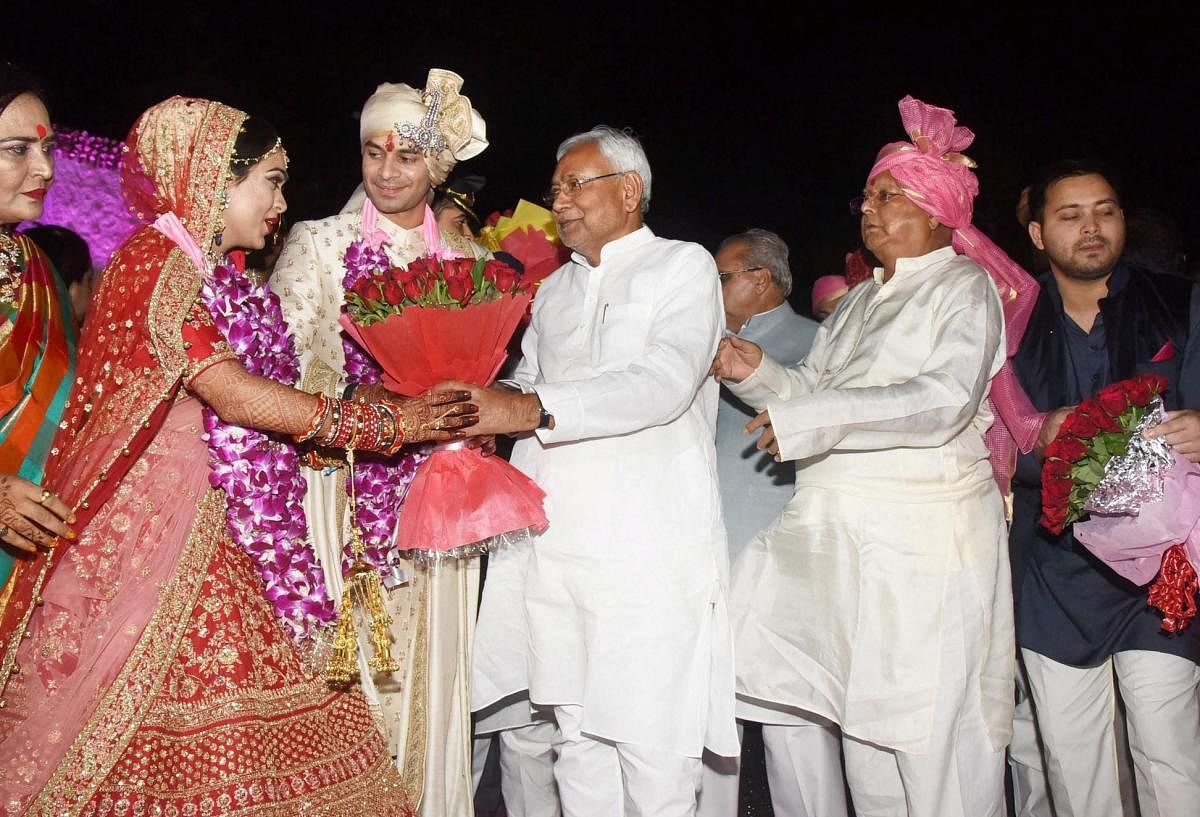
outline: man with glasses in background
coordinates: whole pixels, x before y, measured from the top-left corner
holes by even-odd
[[[528,689],[534,713],[557,721],[554,773],[564,814],[575,817],[694,815],[703,749],[731,758],[739,753],[733,713],[733,669],[725,597],[727,558],[713,442],[718,388],[707,375],[724,323],[712,256],[695,244],[658,238],[642,222],[650,201],[651,173],[642,147],[631,134],[601,126],[563,142],[547,199],[563,242],[573,250],[572,260],[546,279],[537,295],[519,366],[510,387],[470,388],[480,411],[480,433],[524,433],[510,459],[544,488],[549,526],[528,545],[499,550],[490,564],[477,632],[473,704],[478,711]]]
[[[786,300],[792,288],[788,246],[778,235],[765,229],[753,228],[726,238],[717,249],[716,259],[726,318],[726,332],[758,344],[774,359],[793,366],[806,356],[819,324],[798,314]],[[781,815],[819,814],[823,817],[846,817],[846,802],[840,755],[840,736],[836,727],[739,702],[736,710],[739,718],[764,724],[762,730],[768,783],[775,812]],[[722,387],[718,409],[716,446],[720,487],[731,565],[754,536],[771,525],[793,495],[796,470],[794,461],[778,462],[769,454],[758,449],[744,428],[758,413]],[[706,756],[698,813],[703,817],[730,817],[738,811],[738,762]]]

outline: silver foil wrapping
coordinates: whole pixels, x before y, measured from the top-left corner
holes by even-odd
[[[1084,510],[1094,514],[1111,515],[1136,515],[1143,504],[1161,500],[1166,471],[1171,467],[1172,459],[1167,441],[1163,438],[1149,440],[1144,437],[1144,431],[1164,421],[1164,412],[1161,399],[1156,396],[1130,438],[1126,453],[1122,456],[1113,456],[1106,465],[1104,476],[1085,503]]]

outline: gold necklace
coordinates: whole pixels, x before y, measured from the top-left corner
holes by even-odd
[[[0,229],[0,304],[8,304],[15,303],[16,295],[21,283],[21,273],[23,269],[23,257],[19,244],[11,232],[6,229]]]

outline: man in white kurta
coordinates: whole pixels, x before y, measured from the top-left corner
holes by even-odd
[[[323,220],[297,223],[291,232],[269,283],[280,299],[301,359],[301,389],[340,397],[355,378],[348,376],[339,319],[343,302],[343,256],[348,246],[366,235],[374,237],[394,265],[401,266],[428,252],[426,229],[434,221],[425,204],[425,191],[457,161],[482,149],[482,119],[473,133],[454,135],[452,127],[444,129],[448,149],[438,150],[403,137],[400,129],[429,119],[428,90],[439,87],[441,105],[449,106],[462,78],[434,69],[425,93],[405,85],[383,84],[363,108],[364,197],[355,197],[349,211]],[[392,650],[402,669],[390,675],[372,674],[360,649],[362,689],[374,706],[412,802],[420,804],[421,817],[459,817],[472,814],[468,677],[479,582],[478,559],[447,560],[435,569],[401,560],[406,582],[388,591],[387,604],[392,621]],[[321,470],[304,469],[309,488],[304,501],[313,544],[320,556],[330,591],[339,599],[343,585],[340,553],[350,534],[345,467]],[[413,200],[410,206],[397,205],[386,195],[394,186]],[[439,240],[462,243],[461,237],[441,233]],[[372,195],[383,184],[384,196]]]
[[[986,272],[947,246],[919,257],[899,259],[888,282],[877,269],[875,281],[857,287],[818,331],[811,352],[799,366],[788,369],[766,357],[749,378],[729,385],[736,395],[768,414],[781,459],[797,460],[796,493],[776,524],[753,540],[739,562],[732,593],[739,698],[785,711],[814,713],[841,725],[851,788],[858,814],[992,815],[1002,777],[1000,752],[1011,733],[1013,640],[1003,512],[982,437],[993,420],[984,401],[990,379],[1005,359],[999,297]],[[887,810],[898,768],[909,803],[906,811]],[[991,758],[986,770],[962,767],[963,757]]]
[[[532,704],[552,709],[557,725],[555,776],[566,817],[694,814],[702,749],[730,757],[738,752],[733,713],[732,666],[723,580],[727,563],[713,443],[718,388],[706,375],[724,323],[716,270],[711,256],[698,245],[658,238],[641,223],[641,208],[648,202],[649,170],[637,141],[618,130],[598,129],[563,143],[550,199],[562,240],[576,251],[570,262],[546,279],[536,297],[515,380],[525,394],[475,389],[482,430],[536,432],[518,441],[511,460],[545,490],[549,527],[528,546],[499,551],[489,565],[476,640],[473,705],[477,710],[527,688]]]

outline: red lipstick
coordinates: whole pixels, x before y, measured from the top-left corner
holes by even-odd
[[[22,195],[28,196],[28,197],[40,200],[44,198],[47,192],[47,188],[36,188],[28,191],[23,191]]]

